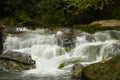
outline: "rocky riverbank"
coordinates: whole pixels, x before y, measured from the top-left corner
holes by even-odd
[[[112,19],[110,20],[104,20],[94,21],[88,24],[84,25],[74,25],[73,28],[77,29],[90,33],[94,33],[98,31],[111,30],[120,30],[120,20]]]
[[[28,54],[17,52],[9,51],[0,55],[0,71],[20,71],[27,70],[35,68],[35,61],[33,60],[32,59],[30,55]]]
[[[79,80],[119,80],[120,78],[120,54],[118,54],[118,55],[112,58],[112,60],[110,57],[108,61],[106,58],[107,61],[95,63],[87,66],[86,67],[82,67],[80,66],[75,69],[73,74],[72,77]]]
[[[46,31],[52,31],[49,33],[45,33],[47,34],[45,38],[43,41],[48,38],[47,36],[53,34],[55,34],[51,36],[54,37],[50,39],[50,41],[54,39],[55,38],[56,43],[55,45],[61,46],[70,50],[72,50],[76,45],[76,40],[77,36],[79,36],[82,43],[79,43],[79,45],[85,42],[81,40],[86,40],[85,44],[90,43],[97,41],[102,43],[103,42],[110,39],[111,40],[118,40],[120,39],[119,34],[119,32],[115,30],[110,30],[113,29],[119,29],[119,26],[115,27],[102,27],[90,26],[86,25],[89,27],[82,26],[89,32],[89,30],[94,32],[98,30],[94,30],[96,29],[101,30],[105,30],[106,28],[111,31],[107,31],[99,32],[94,34],[90,34],[84,31],[81,26],[78,26],[78,28],[75,27],[71,28],[62,27],[58,28],[57,29],[53,27],[52,29],[49,30],[49,29]],[[92,64],[85,67],[83,65],[79,64],[80,58],[79,59],[69,59],[64,62],[64,61],[58,66],[57,67],[58,69],[62,69],[66,66],[71,64],[75,65],[72,68],[73,73],[72,77],[75,79],[95,80],[99,79],[103,80],[112,79],[119,79],[119,75],[118,77],[119,71],[119,55],[115,56],[104,58],[102,62]],[[23,53],[17,52],[13,52],[9,51],[1,55],[0,60],[0,69],[3,71],[20,71],[27,70],[35,68],[35,62],[32,60],[30,55]],[[100,46],[95,45],[91,46],[92,47],[88,49],[89,52],[82,52],[89,58],[86,58],[82,61],[86,61],[91,60],[91,61],[96,60],[96,56],[99,55],[99,51],[101,47],[102,46],[106,46],[101,44]],[[34,51],[30,51],[27,53],[34,54],[35,48],[36,49],[38,53],[38,55],[40,54],[39,51],[40,52],[39,49],[40,49],[44,49],[42,48],[41,47],[41,43],[36,43],[35,44],[33,47],[30,46],[29,50],[34,50]],[[30,43],[25,43],[27,44],[31,44],[31,41],[34,41],[33,38],[39,37],[39,38],[34,42],[42,41],[41,37],[43,37],[43,33],[42,35],[41,34],[38,34],[34,37],[30,37],[31,39]],[[112,46],[107,50],[117,50],[115,49],[120,47],[118,45],[117,47],[117,42],[114,46],[114,42]],[[45,44],[45,51],[46,51],[50,50],[49,45],[47,48]],[[43,56],[45,57],[49,54],[51,54],[53,50],[51,50],[51,53],[48,52]],[[80,48],[86,48],[88,47],[80,46]],[[112,74],[116,76],[113,77],[108,77],[112,75]],[[36,44],[39,44],[40,44],[39,46],[35,47]],[[80,50],[77,50],[76,52],[77,53]],[[82,50],[78,53],[78,54],[81,53]],[[95,51],[92,51],[92,49],[94,50],[95,48]],[[90,56],[90,51],[92,53]],[[70,56],[71,56],[74,54],[72,53]],[[35,33],[31,35],[35,35]],[[26,38],[26,42],[28,41]],[[18,45],[22,44],[24,43],[21,43]],[[44,44],[46,43],[42,43],[42,45]],[[13,32],[16,32],[16,28],[15,31]],[[28,35],[24,36],[27,37]],[[103,76],[106,75],[107,73],[107,76]],[[21,42],[23,42],[22,39]],[[31,52],[33,52],[33,53],[29,53]],[[107,55],[107,54],[108,53],[104,54]],[[42,36],[38,36],[39,35],[40,35]],[[76,55],[74,56],[77,56],[77,54]],[[39,56],[40,57],[41,57],[41,55]],[[115,67],[116,69],[113,68]],[[55,30],[51,30],[53,29]],[[55,43],[54,41],[53,43]],[[96,42],[95,44],[97,44]],[[9,45],[11,45],[10,43]],[[43,53],[45,54],[45,52]],[[57,51],[56,53],[58,53]],[[82,56],[80,56],[78,55],[80,57]],[[78,30],[79,29],[81,30]],[[102,34],[103,33],[105,34]],[[110,37],[107,37],[108,36]],[[24,37],[23,38],[24,40]],[[46,63],[45,64],[46,66]],[[46,71],[46,68],[45,69]]]

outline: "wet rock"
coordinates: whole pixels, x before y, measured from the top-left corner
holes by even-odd
[[[3,48],[3,44],[5,40],[6,36],[5,30],[6,31],[5,27],[2,23],[1,21],[0,23],[0,54],[2,54]]]
[[[9,51],[5,53],[0,56],[0,59],[6,59],[18,62],[26,64],[35,64],[35,63],[32,59],[30,55],[31,54],[27,54],[19,52],[17,52]]]
[[[114,43],[104,49],[102,56],[103,54],[102,58],[102,62],[105,62],[111,59],[119,54],[120,50],[120,44],[118,43]]]
[[[72,67],[73,75],[72,73],[72,78],[76,78],[77,79],[81,78],[81,73],[84,66],[81,64],[77,63],[73,65],[75,66]]]
[[[96,40],[95,39],[94,36],[88,33],[84,32],[83,33],[82,31],[81,36],[85,36],[85,38],[88,42],[92,42]]]
[[[56,31],[56,35],[58,43],[58,45],[68,48],[73,48],[75,45],[75,40],[76,36],[73,29],[67,28],[61,28]]]
[[[79,57],[77,58],[71,58],[62,62],[62,63],[58,65],[58,69],[63,69],[64,67],[69,65],[72,64],[80,63],[80,58]]]
[[[7,28],[7,33],[12,34],[19,34],[24,33],[29,30],[25,27],[17,27],[15,28]]]
[[[119,80],[120,78],[120,54],[115,57],[103,63],[101,63],[101,62],[89,65],[84,68],[83,68],[82,72],[81,77],[82,80]]]
[[[109,32],[110,36],[114,39],[118,39],[119,41],[120,37],[119,34],[120,36],[120,32],[118,31],[112,30],[110,31]]]
[[[114,19],[112,20],[105,20],[95,21],[89,24],[90,26],[94,26],[105,27],[113,27],[120,26],[120,20],[116,20]]]
[[[35,61],[33,60],[32,59],[30,55],[28,54],[17,52],[16,52],[9,51],[5,53],[0,56],[0,70],[7,71],[19,71],[26,70],[30,69],[35,68]]]
[[[29,65],[20,63],[13,61],[4,60],[0,60],[0,71],[20,71],[27,70],[35,68],[35,66],[33,65]]]

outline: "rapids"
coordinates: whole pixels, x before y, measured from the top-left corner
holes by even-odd
[[[114,30],[103,31],[94,33],[95,34],[91,34],[81,31],[79,32],[80,36],[76,36],[76,41],[75,39],[76,45],[72,50],[68,51],[66,51],[64,47],[58,45],[57,42],[56,34],[51,33],[48,29],[37,29],[35,30],[27,30],[26,32],[19,34],[8,34],[6,41],[5,40],[4,47],[5,51],[11,50],[13,51],[17,51],[29,54],[31,54],[32,58],[36,61],[36,69],[29,70],[24,72],[24,74],[34,74],[40,76],[53,76],[70,75],[71,73],[71,68],[74,63],[66,66],[62,69],[58,69],[58,67],[61,63],[73,58],[80,58],[81,62],[81,64],[86,65],[96,62],[98,62],[102,60],[104,58],[109,56],[110,55],[116,55],[120,50],[120,31]]]

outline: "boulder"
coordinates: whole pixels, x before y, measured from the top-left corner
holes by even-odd
[[[82,80],[119,80],[120,78],[120,54],[118,54],[118,55],[114,57],[111,59],[110,59],[103,63],[104,62],[100,63],[102,62],[92,64],[87,66],[83,68],[82,72],[81,77]]]
[[[55,32],[57,38],[58,44],[58,45],[68,48],[73,48],[75,45],[75,41],[76,37],[75,32],[73,29],[67,28],[61,28],[56,31]]]
[[[28,54],[17,52],[9,51],[5,53],[0,55],[0,70],[7,71],[19,71],[26,70],[30,69],[35,68],[35,61],[33,60],[32,59],[30,55]]]
[[[105,20],[95,21],[89,24],[91,26],[104,27],[113,27],[120,26],[120,20],[113,19],[111,20]]]
[[[25,27],[22,27],[10,28],[7,27],[6,29],[8,30],[6,32],[10,34],[19,34],[24,33],[29,30]]]
[[[80,79],[81,77],[81,75],[82,69],[85,67],[81,64],[77,63],[73,65],[72,70],[73,71],[72,78]]]

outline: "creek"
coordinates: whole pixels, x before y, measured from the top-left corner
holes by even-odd
[[[16,51],[24,53],[31,54],[32,58],[32,59],[36,61],[36,68],[18,73],[16,72],[0,72],[0,79],[8,80],[8,78],[12,80],[28,80],[26,79],[33,80],[73,80],[71,79],[72,69],[71,71],[72,66],[76,63],[71,63],[65,66],[61,69],[58,68],[58,66],[62,63],[66,62],[69,60],[75,60],[79,58],[80,60],[79,64],[80,63],[84,65],[84,66],[97,62],[101,61],[102,59],[107,57],[111,55],[116,55],[120,50],[120,31],[114,30],[100,31],[93,34],[90,34],[86,32],[82,31],[79,30],[79,37],[77,34],[75,42],[75,47],[69,51],[65,51],[67,50],[63,47],[58,45],[56,34],[51,33],[48,29],[43,29],[29,30],[29,28],[26,32],[19,34],[8,34],[7,38],[4,44],[4,47],[5,51],[10,51],[8,50]]]

